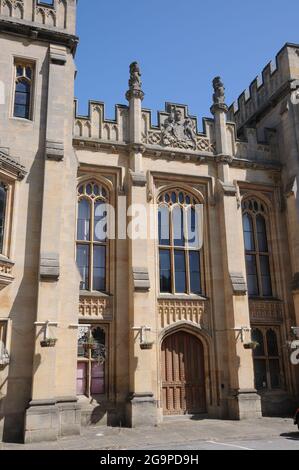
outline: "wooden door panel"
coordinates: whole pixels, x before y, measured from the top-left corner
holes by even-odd
[[[206,411],[205,396],[204,369],[203,347],[200,341],[195,337],[184,332],[180,332],[167,337],[162,344],[161,362],[162,384],[162,398],[164,415],[177,415],[202,413]]]

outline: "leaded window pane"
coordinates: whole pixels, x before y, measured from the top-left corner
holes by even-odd
[[[175,206],[172,213],[173,233],[173,240],[174,246],[184,246],[185,244],[184,229],[184,215],[183,210],[179,206]]]
[[[171,282],[171,269],[170,254],[170,250],[166,250],[160,249],[160,291],[163,293],[171,293],[172,289]]]
[[[259,295],[258,282],[257,274],[256,259],[255,255],[246,255],[246,262],[247,276],[248,292],[250,296],[257,296]]]
[[[185,256],[185,252],[180,250],[176,250],[174,251],[175,273],[175,289],[176,293],[185,293],[186,291],[186,269]]]
[[[202,293],[201,292],[201,286],[200,265],[200,253],[197,251],[190,251],[189,254],[190,277],[190,289],[191,293],[198,294]]]
[[[94,246],[93,269],[93,290],[100,291],[105,291],[106,287],[105,285],[106,273],[106,247],[104,246]]]
[[[256,359],[254,360],[255,380],[255,385],[257,390],[267,389],[267,377],[266,360],[264,359]]]
[[[271,383],[271,388],[274,389],[279,389],[280,387],[280,366],[279,359],[270,359],[269,362],[270,377]]]
[[[244,236],[245,250],[250,251],[254,251],[254,241],[253,228],[252,219],[250,215],[246,214],[244,214],[243,218]]]
[[[158,215],[159,237],[159,244],[169,246],[170,244],[170,232],[169,215],[169,211],[168,207],[162,205],[159,209]]]
[[[106,241],[107,237],[107,205],[102,201],[97,201],[94,205],[94,240],[102,242]]]
[[[80,288],[82,290],[88,290],[89,288],[89,246],[87,245],[77,245],[77,263],[79,271],[81,275],[82,281],[81,279]]]
[[[271,329],[269,330],[268,330],[266,335],[267,341],[267,343],[268,355],[274,357],[279,355],[278,348],[277,336],[275,331]]]
[[[79,201],[78,208],[78,212],[77,233],[77,240],[84,241],[86,241],[90,240],[90,216],[91,218],[90,209],[90,202],[86,199],[81,199],[83,200]]]
[[[262,252],[268,252],[268,247],[266,229],[266,225],[264,217],[260,215],[259,214],[256,218],[257,234],[259,251]]]
[[[252,340],[257,342],[258,344],[257,348],[253,351],[254,356],[257,357],[263,356],[265,355],[264,340],[262,331],[258,329],[254,329],[252,332]]]
[[[269,256],[263,256],[265,255],[261,256],[260,257],[260,262],[261,276],[262,284],[263,296],[268,297],[272,296],[272,292],[271,279],[270,273]]]

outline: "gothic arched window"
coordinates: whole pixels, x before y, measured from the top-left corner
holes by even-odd
[[[202,207],[194,197],[183,190],[175,189],[163,193],[159,198],[158,202],[159,206],[158,215],[159,258],[160,276],[160,293],[185,294],[202,294],[202,265],[203,261],[201,256],[202,240],[200,229],[202,229],[200,208]]]
[[[104,186],[96,182],[87,182],[79,186],[78,191],[77,241],[77,264],[82,278],[80,290],[97,291],[105,292],[107,289],[107,274],[106,276],[108,243],[107,236],[107,217],[108,191]]]
[[[279,331],[277,328],[257,327],[252,330],[252,339],[258,343],[257,348],[253,351],[255,378],[255,385],[258,390],[270,390],[282,388],[282,381],[281,364],[280,351],[278,339],[279,335]]]
[[[273,293],[272,286],[270,264],[270,254],[267,233],[267,213],[266,206],[261,202],[253,198],[247,199],[242,203],[243,215],[243,225],[246,265],[248,290],[249,296],[254,297],[272,297]]]
[[[15,66],[15,85],[14,108],[14,117],[26,119],[31,119],[32,97],[33,72],[33,68],[32,64],[16,63]]]

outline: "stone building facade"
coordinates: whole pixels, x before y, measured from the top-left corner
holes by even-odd
[[[299,324],[299,252],[297,183],[299,176],[299,45],[287,44],[232,107],[226,106],[224,85],[218,76],[213,82],[212,117],[203,119],[203,132],[199,132],[196,118],[188,114],[188,106],[170,103],[158,115],[158,125],[152,125],[151,111],[142,107],[143,94],[139,64],[132,63],[125,105],[116,107],[115,120],[105,119],[103,102],[90,101],[88,116],[79,116],[74,101],[76,0],[0,0],[0,300],[0,440],[54,440],[62,436],[80,433],[81,426],[97,423],[126,426],[157,425],[165,415],[202,414],[212,418],[243,419],[292,411],[299,389],[299,366],[291,363],[289,344]],[[96,230],[107,214],[101,210],[108,202],[112,208],[107,225],[114,224],[115,236],[104,237]],[[133,236],[138,209],[154,224],[141,236]],[[188,240],[189,226],[202,235],[202,243]],[[194,216],[199,205],[202,217]]]

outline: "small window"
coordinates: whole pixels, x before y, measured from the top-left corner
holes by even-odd
[[[15,61],[15,74],[14,95],[14,99],[13,116],[19,118],[28,120],[32,119],[33,85],[33,81],[34,71],[33,64],[28,63]]]
[[[279,337],[279,330],[275,328],[258,327],[253,329],[251,338],[259,344],[253,353],[254,361],[255,385],[257,390],[272,390],[281,389],[283,386],[282,382],[281,361],[281,356],[278,339]]]
[[[105,394],[106,390],[106,361],[107,357],[106,340],[106,334],[105,327],[98,325],[86,325],[82,324],[79,328],[78,343],[77,383],[77,395],[84,395],[88,397]]]

